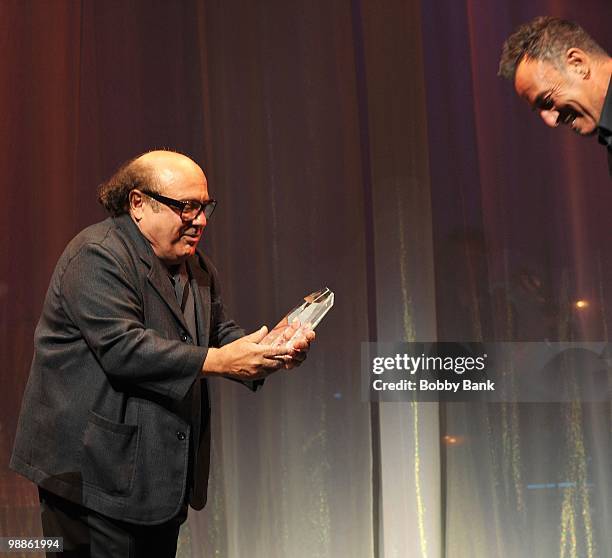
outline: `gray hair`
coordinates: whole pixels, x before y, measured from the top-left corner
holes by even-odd
[[[549,16],[539,16],[530,21],[519,26],[507,39],[503,44],[499,67],[498,75],[513,82],[517,67],[524,58],[547,61],[561,68],[561,63],[567,50],[573,47],[579,48],[589,54],[599,57],[607,57],[606,51],[586,33],[582,27],[571,21]]]
[[[157,183],[157,177],[154,169],[148,164],[138,161],[140,155],[123,164],[109,180],[99,186],[97,192],[97,199],[112,216],[117,216],[129,212],[129,195],[132,190],[137,188],[141,190],[157,192],[158,188]]]

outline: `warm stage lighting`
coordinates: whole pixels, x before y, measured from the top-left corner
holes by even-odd
[[[450,446],[457,446],[463,444],[464,440],[464,436],[449,435],[445,435],[443,438],[445,445]]]
[[[589,306],[589,302],[588,301],[583,299],[578,299],[574,304],[574,306],[578,309],[584,309],[588,307]]]

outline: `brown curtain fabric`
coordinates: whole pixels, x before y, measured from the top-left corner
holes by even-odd
[[[4,534],[32,534],[38,526],[34,486],[6,470],[13,436],[32,351],[32,337],[53,266],[69,239],[81,229],[105,216],[95,199],[95,187],[128,157],[153,147],[169,146],[201,157],[203,149],[203,108],[201,100],[198,31],[193,2],[6,1],[0,2],[0,107],[0,153],[2,218],[0,292],[0,377],[0,532]]]
[[[338,306],[323,326],[317,350],[302,373],[272,379],[257,398],[226,384],[213,384],[216,419],[215,457],[209,509],[185,527],[180,554],[211,552],[253,556],[253,541],[259,541],[261,555],[322,555],[370,555],[372,547],[370,410],[359,398],[359,342],[368,336],[368,300],[364,219],[372,217],[364,194],[360,108],[355,73],[354,12],[350,4],[148,2],[47,2],[1,3],[2,41],[7,47],[0,95],[5,108],[2,138],[4,218],[2,288],[2,359],[0,505],[0,527],[4,534],[34,534],[38,526],[35,488],[6,470],[19,407],[32,353],[31,340],[51,271],[66,242],[81,228],[104,217],[95,200],[95,186],[126,158],[153,147],[168,147],[188,153],[203,165],[219,205],[203,245],[217,263],[224,281],[226,298],[237,320],[249,329],[274,322],[305,294],[328,284],[338,293]]]
[[[216,405],[210,513],[192,515],[189,527],[193,547],[226,556],[370,556],[372,551],[371,457],[369,405],[359,402],[359,342],[368,337],[368,300],[365,219],[369,219],[364,194],[359,102],[357,93],[352,9],[349,3],[231,2],[202,4],[199,14],[206,63],[205,96],[210,121],[207,127],[208,172],[212,191],[220,202],[205,243],[223,273],[226,296],[240,322],[249,330],[277,321],[303,295],[327,285],[337,293],[337,305],[321,325],[316,347],[302,371],[271,378],[257,397],[226,383],[213,383]]]

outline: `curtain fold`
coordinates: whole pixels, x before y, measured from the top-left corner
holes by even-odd
[[[587,11],[568,2],[486,3],[469,1],[423,3],[423,24],[430,144],[439,147],[430,151],[438,330],[441,339],[500,341],[606,341],[611,300],[607,293],[611,280],[606,246],[609,233],[608,209],[612,200],[604,152],[594,141],[570,135],[569,131],[547,129],[515,95],[511,84],[495,76],[502,42],[519,24],[544,13],[577,20],[610,52],[608,25],[612,8],[608,2],[589,1]],[[456,442],[443,444],[445,500],[445,556],[517,558],[525,556],[602,557],[611,553],[607,526],[610,522],[609,493],[612,441],[608,427],[611,410],[609,403],[521,404],[449,404],[443,408],[442,435]],[[590,309],[584,313],[575,303],[584,298]]]
[[[204,533],[197,543],[228,556],[369,556],[373,554],[370,421],[369,405],[360,401],[359,342],[368,336],[365,240],[358,100],[356,95],[353,32],[350,7],[345,3],[288,3],[279,1],[247,6],[240,2],[209,3],[201,8],[201,38],[207,71],[205,97],[209,113],[207,132],[214,156],[208,168],[210,189],[220,201],[206,244],[224,277],[225,297],[240,322],[251,331],[264,323],[272,325],[305,295],[326,285],[336,292],[336,306],[318,328],[319,336],[305,365],[300,370],[271,377],[256,396],[225,382],[215,382],[216,414],[213,418],[214,435],[212,498],[220,504],[190,516],[190,531]],[[218,536],[216,546],[205,543]]]

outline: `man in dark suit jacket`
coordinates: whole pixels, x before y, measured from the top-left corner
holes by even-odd
[[[247,383],[253,389],[275,370],[301,364],[315,333],[308,331],[296,343],[275,348],[259,343],[267,333],[266,327],[248,335],[224,314],[215,266],[195,248],[217,202],[209,198],[206,179],[201,169],[190,159],[176,152],[150,152],[127,163],[99,190],[99,198],[112,216],[82,231],[67,246],[54,271],[35,336],[35,352],[18,425],[11,467],[39,485],[44,536],[63,536],[65,547],[82,556],[137,556],[175,556],[179,524],[186,519],[188,503],[197,510],[205,505],[209,457],[209,402],[205,376],[219,375]],[[288,327],[287,338],[295,331]]]
[[[504,43],[498,74],[513,82],[518,95],[526,100],[548,126],[566,125],[581,136],[598,135],[599,142],[607,148],[609,171],[612,178],[612,57],[576,23],[554,17],[538,17],[520,26]]]

